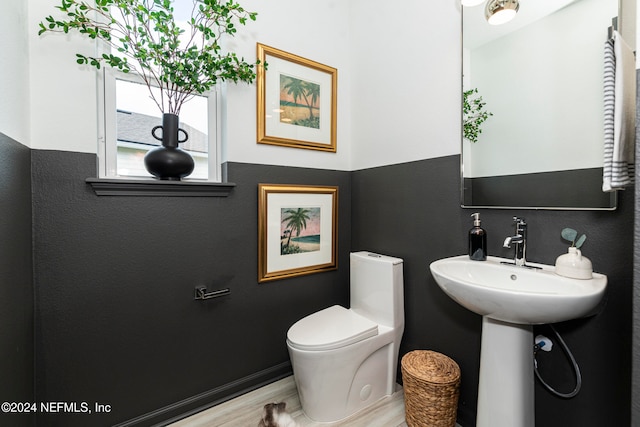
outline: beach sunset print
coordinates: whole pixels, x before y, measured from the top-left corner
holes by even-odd
[[[321,211],[320,207],[283,207],[281,210],[281,230],[280,234],[281,250],[281,255],[285,255],[308,252],[320,251],[320,225]]]
[[[280,74],[280,122],[282,123],[311,128],[320,129],[320,85],[312,82],[303,80],[283,74]]]

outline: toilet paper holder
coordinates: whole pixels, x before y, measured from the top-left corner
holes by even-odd
[[[230,294],[230,290],[229,288],[212,291],[208,292],[206,286],[197,286],[195,289],[195,293],[194,300],[205,300],[225,296]]]

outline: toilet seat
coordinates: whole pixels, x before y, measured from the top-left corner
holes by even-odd
[[[298,349],[315,351],[337,349],[363,340],[378,334],[378,324],[350,310],[338,305],[333,306],[312,314],[296,322],[287,333],[287,338],[291,346]]]

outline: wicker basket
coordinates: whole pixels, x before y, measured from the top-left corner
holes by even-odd
[[[460,369],[456,362],[444,355],[433,351],[423,350],[415,350],[405,354],[401,361],[401,366],[403,382],[406,419],[407,427],[455,427],[460,383]]]

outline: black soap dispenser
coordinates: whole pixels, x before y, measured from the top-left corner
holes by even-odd
[[[487,234],[485,230],[481,226],[481,222],[479,217],[479,213],[475,213],[470,216],[474,217],[474,227],[469,232],[469,255],[470,259],[478,261],[485,261],[487,257],[487,242],[486,238]]]

